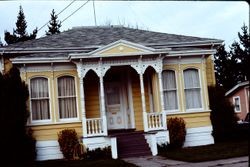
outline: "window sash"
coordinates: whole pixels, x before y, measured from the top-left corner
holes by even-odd
[[[164,101],[164,109],[167,110],[178,110],[178,106],[177,91],[177,86],[176,82],[175,71],[170,70],[166,70],[162,72],[162,77]]]
[[[195,109],[202,108],[201,89],[200,84],[199,73],[197,69],[188,69],[184,71],[184,87],[185,97],[186,105],[186,109]]]
[[[30,81],[30,90],[31,98],[30,96],[31,114],[31,118],[32,122],[35,121],[39,121],[50,120],[51,116],[50,115],[50,102],[49,93],[48,80],[47,78],[39,77],[35,77],[37,78],[32,78]]]
[[[59,119],[64,119],[77,118],[77,113],[76,96],[75,85],[75,81],[74,77],[68,76],[64,76],[59,78],[58,79],[58,99],[59,115]]]

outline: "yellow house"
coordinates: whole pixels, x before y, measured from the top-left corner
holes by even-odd
[[[224,41],[220,40],[162,33],[116,26],[99,26],[95,27],[79,27],[57,34],[0,48],[0,68],[4,73],[13,65],[19,67],[22,79],[28,84],[30,93],[29,106],[31,116],[28,124],[34,131],[34,135],[37,141],[37,159],[42,160],[63,158],[57,140],[57,132],[67,128],[74,128],[81,137],[84,144],[90,149],[101,147],[111,146],[113,158],[148,154],[157,155],[157,144],[170,142],[167,126],[167,119],[171,117],[181,117],[185,119],[187,130],[186,140],[183,146],[193,146],[210,144],[214,142],[211,134],[212,130],[208,97],[208,86],[215,84],[214,67],[212,58],[216,47]],[[136,143],[146,144],[148,148],[137,150]]]

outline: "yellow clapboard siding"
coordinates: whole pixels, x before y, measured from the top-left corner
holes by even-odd
[[[67,124],[54,124],[46,125],[32,126],[33,134],[37,141],[46,140],[57,140],[58,138],[57,134],[62,130],[67,129],[75,129],[79,137],[82,136],[82,124],[80,123],[69,123]]]
[[[139,79],[139,77],[135,75],[130,76],[132,77],[132,89],[133,103],[135,119],[135,126],[136,130],[143,130],[143,121],[142,112],[141,97]]]
[[[168,115],[167,118],[176,117],[180,117],[184,119],[186,123],[186,128],[191,128],[207,126],[211,126],[210,113],[211,112],[204,112],[202,113],[187,113],[172,115]]]
[[[86,117],[89,118],[93,118],[100,117],[100,108],[99,95],[98,88],[99,86],[98,81],[97,79],[99,78],[93,79],[94,76],[86,76],[89,77],[89,80],[86,80],[84,87],[85,89],[85,99]]]

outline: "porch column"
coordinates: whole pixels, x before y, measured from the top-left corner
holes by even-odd
[[[138,64],[132,65],[130,66],[135,69],[139,75],[140,81],[140,89],[141,95],[142,109],[143,121],[144,131],[147,132],[148,132],[148,121],[146,109],[145,95],[144,86],[143,78],[143,74],[145,70],[148,65],[143,64],[142,59],[141,61],[141,57],[138,61]]]
[[[81,103],[82,119],[82,123],[83,137],[87,137],[87,129],[86,116],[85,101],[84,88],[84,84],[83,77],[81,77],[80,80],[80,99]]]
[[[161,108],[160,108],[161,110],[163,122],[162,122],[164,130],[165,129],[167,129],[167,125],[166,114],[164,107],[164,96],[163,91],[162,80],[162,76],[163,62],[161,61],[163,61],[160,57],[157,61],[157,67],[158,67],[156,71],[158,75],[159,84],[160,100],[161,104]]]
[[[164,110],[164,97],[163,93],[162,78],[162,70],[161,70],[157,72],[159,81],[159,87],[160,95],[161,109],[162,116],[163,122],[163,128],[166,129],[167,129],[167,125],[166,114]]]
[[[80,62],[76,64],[77,66],[77,71],[79,79],[80,93],[80,100],[81,110],[80,108],[82,115],[82,129],[83,137],[87,137],[87,130],[86,115],[85,102],[84,87],[84,81],[83,83],[84,74],[82,66],[82,63]]]
[[[141,73],[143,72],[139,73],[140,79],[140,83],[141,99],[142,103],[143,119],[144,131],[147,132],[148,130],[148,125],[147,114],[146,110],[145,97],[144,85],[143,78],[143,73]]]
[[[101,114],[103,127],[103,131],[104,135],[107,135],[107,121],[106,116],[105,112],[106,114],[105,107],[105,101],[104,88],[103,79],[103,75],[99,75],[99,79],[100,85],[99,83],[100,87],[100,93],[101,107],[100,105],[101,109]]]
[[[109,68],[110,70],[110,66],[106,65],[104,65],[102,64],[102,60],[101,58],[97,66],[93,69],[97,74],[99,78],[100,94],[100,114],[102,119],[103,135],[107,136],[107,123],[105,104],[105,99],[104,88],[104,84],[103,77],[104,77],[106,72],[107,72]]]

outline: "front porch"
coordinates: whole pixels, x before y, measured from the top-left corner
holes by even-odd
[[[90,149],[94,149],[100,147],[111,146],[113,155],[113,158],[117,158],[117,144],[116,137],[109,134],[109,130],[118,130],[135,129],[135,131],[143,131],[143,135],[149,146],[153,155],[157,155],[157,144],[169,142],[166,121],[166,114],[164,110],[162,85],[161,82],[162,59],[158,56],[152,55],[150,59],[143,59],[139,56],[137,60],[133,59],[122,64],[116,64],[115,61],[111,62],[108,58],[100,60],[94,65],[89,66],[82,62],[76,63],[80,82],[80,93],[82,117],[83,143]],[[102,143],[99,145],[95,143]]]

